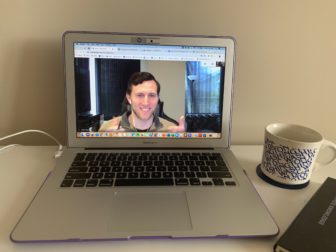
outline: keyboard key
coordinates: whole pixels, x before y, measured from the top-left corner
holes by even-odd
[[[178,186],[185,186],[189,185],[188,179],[184,178],[176,178],[175,180],[175,184]]]
[[[100,168],[96,166],[93,166],[89,168],[89,172],[99,172],[99,170]]]
[[[161,178],[161,172],[153,172],[152,174],[152,178]]]
[[[198,172],[199,170],[198,166],[190,166],[189,169],[189,171]]]
[[[97,179],[89,179],[87,182],[86,186],[89,187],[96,187],[98,185],[98,181],[100,180]]]
[[[70,167],[68,171],[71,172],[87,172],[88,168],[88,167],[79,166],[75,167],[77,166],[73,167]]]
[[[163,177],[166,178],[172,178],[173,177],[173,173],[171,172],[163,172]]]
[[[89,179],[91,177],[91,173],[67,173],[65,177],[65,179]]]
[[[74,161],[71,166],[87,166],[87,162],[85,161]]]
[[[194,166],[195,165],[195,161],[185,161],[185,165],[190,166]]]
[[[173,180],[174,179],[117,179],[115,182],[115,186],[169,186],[174,185]]]
[[[135,172],[144,172],[145,170],[145,168],[141,166],[136,166],[135,168]]]
[[[230,178],[233,176],[229,173],[231,172],[207,172],[208,177],[211,178]]]
[[[89,163],[88,161],[88,166],[98,166],[99,164],[99,162],[97,161],[90,161]]]
[[[140,178],[150,178],[150,173],[146,172],[142,172],[141,174],[140,172]]]
[[[126,160],[131,161],[137,161],[138,160],[138,156],[135,154],[139,154],[137,153],[131,153],[131,156],[128,156],[128,159]]]
[[[184,172],[174,172],[174,177],[179,178],[183,178],[184,176]]]
[[[207,166],[200,166],[200,171],[203,172],[210,171],[210,168]]]
[[[110,172],[111,171],[111,167],[105,167],[105,166],[101,168],[101,172]]]
[[[207,176],[206,172],[196,172],[196,177],[201,178],[206,178]]]
[[[126,178],[127,177],[127,173],[117,173],[116,178]]]
[[[119,154],[121,155],[117,157],[117,160],[120,161],[126,161],[127,159],[126,153],[121,153],[123,154]]]
[[[205,186],[212,186],[212,182],[210,181],[202,181],[202,185]]]
[[[228,171],[228,168],[225,166],[211,166],[210,169],[211,167],[211,171]]]
[[[174,161],[165,161],[164,164],[166,166],[173,166],[174,165]]]
[[[143,161],[147,161],[148,160],[148,156],[144,156],[142,155],[137,159]]]
[[[109,161],[115,161],[117,158],[117,154],[115,153],[111,154],[107,157],[108,162]]]
[[[96,156],[96,160],[102,161],[106,160],[106,159],[108,155],[107,153],[99,153],[97,157]]]
[[[155,167],[153,166],[147,166],[146,168],[146,172],[154,172],[155,171]]]
[[[62,187],[71,187],[74,181],[75,180],[70,179],[66,179],[62,181],[61,186]]]
[[[73,185],[73,187],[82,187],[86,184],[86,180],[84,179],[79,179],[75,180],[75,181]]]
[[[216,186],[223,186],[224,184],[223,180],[220,178],[214,178],[213,180],[213,184]]]
[[[105,177],[107,179],[108,177],[108,179],[113,178],[115,177],[115,173],[105,173],[104,175],[104,179]]]
[[[234,181],[227,181],[226,180],[225,185],[230,186],[236,186],[236,182]]]
[[[113,185],[113,179],[101,179],[99,183],[99,186],[102,187],[108,187]]]
[[[164,165],[163,161],[154,161],[154,166],[163,166]]]
[[[134,167],[130,166],[126,166],[123,168],[123,172],[127,172],[125,173],[129,172],[133,172],[134,171]]]
[[[185,172],[185,176],[188,178],[192,178],[196,177],[195,173],[193,172]]]
[[[121,172],[122,171],[122,167],[118,166],[114,166],[113,168],[112,166],[112,172]]]
[[[179,169],[175,166],[169,166],[167,170],[171,172],[174,172],[178,170]]]
[[[219,165],[221,165],[226,166],[225,162],[222,160],[216,160],[216,164]]]
[[[191,157],[190,155],[189,160],[198,161],[198,156],[194,155],[192,156]]]
[[[164,172],[168,169],[164,166],[157,166],[157,171]]]
[[[110,162],[108,161],[101,161],[99,165],[102,166],[110,166]]]
[[[186,166],[179,166],[179,171],[181,172],[188,171],[188,167]]]
[[[199,179],[197,178],[191,178],[189,179],[190,185],[196,186],[197,184],[197,186],[201,184]]]
[[[103,178],[104,174],[105,173],[93,173],[92,178],[97,179]]]
[[[207,164],[205,165],[214,166],[216,165],[215,161],[212,160],[204,162]]]
[[[138,173],[137,173],[132,172],[128,174],[128,178],[135,179],[133,178],[138,178]]]
[[[169,158],[169,157],[165,155],[166,156],[163,155],[158,157],[160,158],[158,159],[161,161],[170,159]]]
[[[86,154],[84,153],[77,153],[75,159],[73,160],[78,161],[83,161],[85,158]]]
[[[205,162],[203,161],[196,161],[195,163],[196,165],[201,166],[205,165]]]
[[[123,166],[131,166],[132,162],[130,161],[122,161],[121,164]]]
[[[181,161],[176,161],[174,162],[175,166],[181,166],[185,165],[184,161],[183,161],[179,160]]]
[[[121,166],[121,162],[119,161],[112,161],[111,164],[111,166],[115,167],[120,166]]]

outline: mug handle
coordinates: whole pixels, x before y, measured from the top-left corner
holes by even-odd
[[[315,162],[314,171],[316,171],[325,166],[331,163],[336,160],[336,144],[328,140],[324,140],[324,141],[321,147],[321,152],[324,149],[329,147],[329,148],[333,149],[334,153],[334,157],[330,160],[328,162],[322,163],[317,161]]]

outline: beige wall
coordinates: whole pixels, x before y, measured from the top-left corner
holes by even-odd
[[[160,83],[160,100],[164,102],[164,110],[165,114],[177,121],[181,116],[185,114],[185,74],[186,76],[185,69],[186,69],[185,62],[177,61],[173,62],[169,61],[147,61],[141,65],[141,71],[147,71],[153,74]]]
[[[206,0],[172,0],[168,1],[152,0],[24,0],[9,1],[0,0],[0,136],[31,128],[45,130],[65,143],[64,85],[63,78],[61,40],[62,33],[66,30],[116,31],[133,32],[220,35],[230,35],[235,37],[237,42],[235,94],[233,114],[233,143],[253,144],[262,142],[264,125],[277,121],[303,124],[317,129],[327,138],[336,142],[336,69],[335,61],[336,53],[336,0],[307,0],[303,1],[283,0],[279,1],[265,0]],[[33,135],[10,141],[31,144],[44,144],[51,143],[46,137]]]

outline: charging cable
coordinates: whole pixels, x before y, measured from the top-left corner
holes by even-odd
[[[58,144],[59,148],[58,149],[55,153],[53,157],[58,158],[62,155],[63,151],[63,147],[61,143],[54,137],[50,134],[46,132],[40,130],[36,130],[32,129],[30,130],[26,130],[19,132],[0,138],[0,142],[9,138],[28,133],[39,133],[45,135],[49,137]],[[16,146],[21,146],[18,144],[11,144],[0,148],[0,152],[6,149]]]

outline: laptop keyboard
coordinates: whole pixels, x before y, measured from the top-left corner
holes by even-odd
[[[104,187],[137,186],[235,186],[236,184],[220,153],[156,153],[78,153],[71,165],[60,186],[63,187]]]

